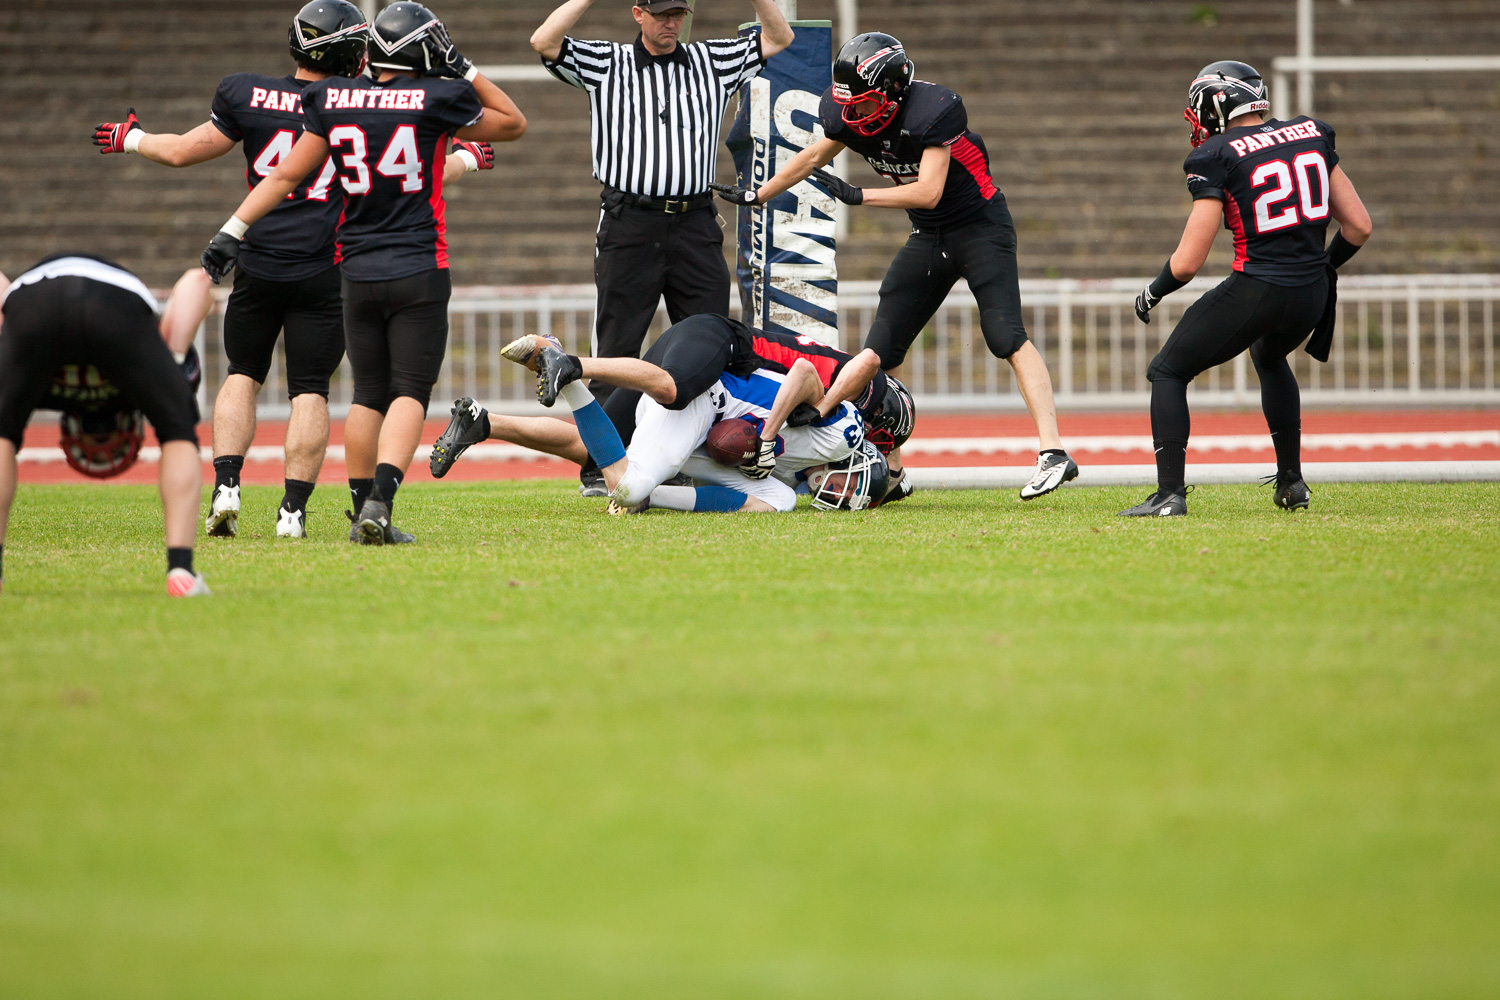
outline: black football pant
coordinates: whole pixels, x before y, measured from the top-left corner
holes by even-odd
[[[32,411],[57,402],[50,399],[53,383],[67,365],[92,366],[120,393],[118,409],[144,412],[158,441],[198,441],[198,402],[156,326],[156,315],[139,295],[102,281],[72,275],[46,279],[14,289],[5,301],[5,322],[0,328],[0,436],[14,442],[18,451]],[[86,398],[80,398],[79,412],[91,409]]]
[[[448,309],[452,282],[447,268],[438,268],[389,281],[357,282],[343,279],[342,290],[346,344],[354,379],[352,403],[385,413],[393,400],[404,395],[427,407],[433,387],[440,375],[449,332]]]
[[[965,277],[978,303],[982,333],[992,354],[1003,359],[1011,357],[1028,339],[1022,316],[1017,265],[1015,229],[1003,195],[997,192],[974,221],[951,227],[914,230],[889,267],[879,290],[880,300],[864,345],[878,353],[883,371],[901,366],[912,343],[939,309],[959,277]]]
[[[229,364],[228,373],[243,375],[263,385],[269,373],[276,341],[283,331],[288,397],[311,393],[328,397],[330,379],[344,356],[345,340],[340,273],[336,266],[311,277],[295,281],[270,281],[238,270],[224,316],[224,345]]]
[[[1179,493],[1185,488],[1185,453],[1190,431],[1187,385],[1200,373],[1229,361],[1248,348],[1260,382],[1263,410],[1276,452],[1279,472],[1300,474],[1300,391],[1286,356],[1309,334],[1322,316],[1328,293],[1328,279],[1322,274],[1311,284],[1290,287],[1273,284],[1236,272],[1188,308],[1147,371],[1151,386],[1151,419],[1160,490]]]
[[[753,336],[750,329],[737,321],[719,315],[698,314],[673,325],[654,342],[643,358],[663,369],[673,378],[677,397],[666,409],[682,410],[713,385],[725,371],[745,377],[757,369],[758,363],[753,351]],[[627,447],[632,439],[636,420],[636,409],[642,394],[639,390],[617,388],[605,399],[604,408]]]

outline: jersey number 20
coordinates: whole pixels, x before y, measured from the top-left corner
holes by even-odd
[[[415,128],[408,123],[397,127],[374,167],[377,172],[385,177],[401,179],[401,192],[414,193],[423,190],[422,163],[417,149]],[[340,175],[341,184],[349,195],[363,195],[371,190],[371,172],[367,164],[368,148],[366,133],[357,125],[340,125],[329,129],[328,140],[331,149],[338,151],[347,146],[349,151],[337,153],[344,171]]]
[[[1322,152],[1310,151],[1298,155],[1290,161],[1274,160],[1259,164],[1251,174],[1251,183],[1254,190],[1275,185],[1256,199],[1254,204],[1257,232],[1265,234],[1309,222],[1321,221],[1329,216],[1329,170]]]

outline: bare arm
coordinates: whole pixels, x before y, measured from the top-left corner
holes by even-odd
[[[172,167],[186,167],[220,157],[234,149],[236,142],[225,135],[210,122],[205,122],[185,134],[147,133],[141,137],[136,151],[145,158]]]
[[[808,147],[796,155],[757,191],[757,203],[763,204],[809,177],[813,171],[830,163],[845,147],[839,142],[825,138]]]
[[[1191,280],[1203,266],[1222,222],[1223,203],[1213,197],[1195,200],[1178,247],[1169,260],[1173,276],[1181,281]]]
[[[322,165],[328,155],[329,148],[326,139],[309,132],[303,132],[292,149],[276,168],[249,193],[233,215],[247,226],[261,219],[293,192],[307,175]]]
[[[843,366],[835,380],[817,407],[821,416],[826,417],[840,404],[859,395],[881,369],[880,357],[873,349],[866,348]]]
[[[592,5],[593,0],[567,0],[568,1],[555,9],[530,38],[531,47],[547,61],[554,61],[559,57],[564,37],[573,26]]]
[[[175,284],[158,324],[161,335],[174,355],[183,355],[194,341],[196,334],[212,305],[212,282],[208,274],[199,266],[185,272]]]
[[[752,0],[756,15],[762,26],[761,37],[761,50],[763,58],[767,60],[786,49],[794,39],[794,33],[782,10],[775,0]]]
[[[823,397],[823,387],[815,367],[804,358],[799,358],[791,367],[778,391],[771,410],[763,426],[760,437],[763,441],[774,441],[794,408],[801,403],[817,404]]]
[[[917,181],[912,184],[886,188],[864,188],[862,204],[869,206],[905,209],[933,209],[942,197],[951,160],[951,150],[945,146],[931,146],[924,150]]]
[[[482,119],[473,125],[457,130],[456,134],[459,138],[474,141],[500,142],[516,141],[525,133],[527,126],[526,118],[506,93],[480,73],[471,82],[484,109]]]
[[[1373,229],[1372,221],[1351,181],[1339,166],[1335,166],[1330,177],[1331,214],[1340,224],[1340,232],[1347,241],[1356,246],[1362,246],[1371,236]]]

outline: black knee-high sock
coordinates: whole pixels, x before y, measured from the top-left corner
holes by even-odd
[[[349,485],[354,514],[359,515],[364,503],[370,496],[374,487],[374,478],[349,478]]]
[[[374,480],[374,490],[371,495],[373,499],[381,500],[389,504],[393,502],[403,478],[403,474],[399,468],[387,463],[379,463],[376,468]]]
[[[1186,447],[1190,433],[1190,414],[1187,402],[1187,384],[1181,381],[1159,378],[1151,382],[1151,402],[1150,407],[1153,443],[1158,473],[1158,491],[1181,494],[1185,488]]]
[[[281,505],[283,509],[291,511],[306,511],[307,503],[315,487],[315,483],[291,479],[285,479],[284,484],[284,497]]]
[[[1301,476],[1300,459],[1300,390],[1289,364],[1284,356],[1268,360],[1256,358],[1256,367],[1261,386],[1262,407],[1272,439],[1276,455],[1278,472],[1283,475]]]
[[[221,486],[231,488],[239,486],[242,469],[245,460],[243,456],[237,455],[228,455],[215,458],[213,462],[216,488]]]

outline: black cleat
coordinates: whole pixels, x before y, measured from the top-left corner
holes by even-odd
[[[877,506],[881,506],[906,499],[914,495],[914,489],[908,471],[904,468],[894,475],[885,495]]]
[[[1262,485],[1276,484],[1272,501],[1280,508],[1291,511],[1308,509],[1310,502],[1310,491],[1299,473],[1279,473],[1273,476],[1265,477],[1262,481]]]
[[[369,545],[404,544],[415,542],[415,537],[396,528],[390,522],[390,507],[386,502],[373,499],[366,499],[355,527],[359,533],[361,543]]]
[[[1185,498],[1186,493],[1168,493],[1158,490],[1139,505],[1120,512],[1118,516],[1129,517],[1156,517],[1181,516],[1187,513]]]
[[[585,498],[604,497],[609,495],[609,491],[602,473],[594,472],[585,472],[580,475],[580,486],[579,490],[580,496]]]
[[[432,447],[430,459],[430,471],[434,478],[443,478],[467,448],[487,440],[489,433],[489,423],[487,411],[470,397],[464,397],[455,401],[451,411],[452,417],[448,426],[439,436]]]
[[[549,342],[543,341],[540,345],[535,359],[538,373],[537,397],[544,406],[553,406],[562,387],[583,377],[580,363]]]
[[[1021,500],[1026,501],[1052,492],[1065,483],[1077,478],[1079,470],[1075,462],[1064,452],[1044,452],[1039,454],[1035,474],[1021,489],[1019,496]]]

